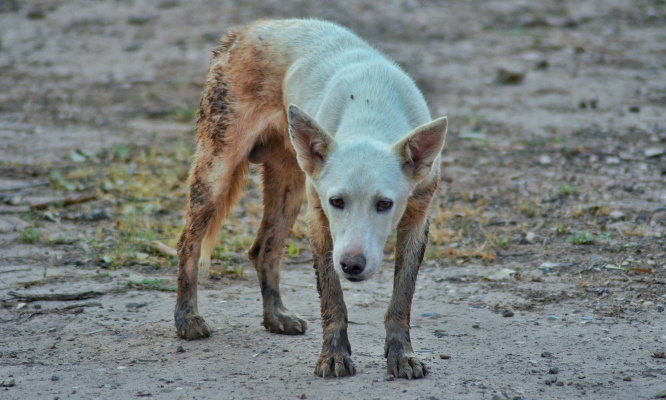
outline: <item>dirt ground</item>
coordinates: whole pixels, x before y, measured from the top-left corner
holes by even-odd
[[[329,399],[639,399],[666,398],[666,185],[666,3],[662,0],[554,1],[550,2],[397,0],[383,1],[126,1],[0,0],[0,399],[130,398]],[[383,355],[383,317],[392,286],[391,240],[382,272],[366,283],[344,283],[356,377],[324,380],[312,374],[321,343],[319,305],[303,221],[299,220],[288,243],[282,277],[285,305],[309,321],[306,335],[290,337],[270,334],[261,327],[260,293],[246,254],[261,215],[257,171],[253,170],[247,193],[223,229],[210,278],[200,283],[200,311],[215,331],[209,339],[189,342],[176,338],[173,322],[175,260],[155,249],[155,239],[173,246],[182,227],[186,176],[194,144],[193,121],[212,47],[229,27],[265,17],[316,17],[336,21],[354,30],[403,66],[416,80],[428,100],[433,116],[448,115],[450,127],[442,165],[443,179],[432,211],[431,240],[417,285],[411,321],[413,346],[431,369],[425,380],[387,380]],[[60,301],[38,300],[24,296],[89,293],[91,297]]]

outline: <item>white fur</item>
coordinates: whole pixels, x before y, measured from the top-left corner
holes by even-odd
[[[411,194],[420,182],[435,174],[446,131],[446,118],[427,125],[431,120],[425,100],[411,79],[398,67],[349,31],[334,24],[312,20],[272,29],[270,23],[255,33],[258,37],[280,34],[280,42],[292,44],[283,61],[289,66],[284,82],[284,101],[289,107],[290,132],[300,165],[307,175],[307,184],[314,186],[329,224],[333,245],[333,264],[340,275],[350,279],[341,269],[340,260],[344,254],[363,254],[366,260],[365,270],[354,280],[364,280],[379,268],[382,262],[385,242],[402,217]],[[411,160],[413,150],[401,151],[412,141],[400,142],[411,134],[418,135],[424,126],[433,126],[423,160]],[[427,173],[416,176],[409,173],[404,164],[411,161],[424,163]],[[390,200],[394,205],[388,210],[379,212],[376,207],[379,200]],[[344,209],[339,209],[328,203],[332,197],[344,198]],[[305,131],[302,124],[315,120],[316,132]]]

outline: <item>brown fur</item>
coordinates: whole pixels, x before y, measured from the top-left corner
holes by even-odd
[[[305,176],[298,166],[295,153],[289,140],[287,119],[282,98],[282,84],[286,67],[280,63],[280,57],[266,50],[260,39],[255,42],[247,32],[252,26],[244,29],[231,31],[214,50],[197,118],[198,143],[189,180],[189,193],[185,227],[178,243],[178,291],[175,318],[178,335],[186,340],[210,336],[210,328],[199,315],[197,307],[197,271],[199,259],[205,267],[223,220],[227,217],[245,182],[250,162],[262,164],[264,216],[248,257],[256,267],[263,300],[263,325],[272,333],[301,334],[308,328],[305,321],[287,311],[282,302],[279,291],[279,268],[287,235],[299,212],[305,190]],[[397,377],[423,377],[428,370],[414,355],[409,336],[410,311],[417,273],[424,254],[428,231],[427,210],[439,179],[439,175],[417,187],[398,226],[394,292],[385,319],[388,372]],[[347,332],[348,320],[340,280],[332,265],[332,243],[327,219],[322,210],[320,200],[312,187],[308,185],[308,220],[321,306],[323,337],[322,350],[314,371],[321,376],[342,376],[355,374]]]

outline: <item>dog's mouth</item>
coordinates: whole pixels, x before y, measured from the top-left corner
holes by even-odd
[[[364,279],[359,277],[349,276],[345,276],[346,279],[351,282],[360,282],[364,281]]]

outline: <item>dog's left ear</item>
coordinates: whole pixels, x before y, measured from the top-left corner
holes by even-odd
[[[442,117],[419,127],[414,130],[402,139],[393,145],[393,149],[399,156],[402,161],[403,170],[417,182],[423,180],[431,171],[434,161],[442,150],[445,140],[447,129],[447,117]]]
[[[298,107],[292,104],[288,109],[289,135],[294,148],[297,154],[297,161],[303,171],[310,176],[316,175],[321,169],[327,156],[335,146],[335,140],[313,119]]]

